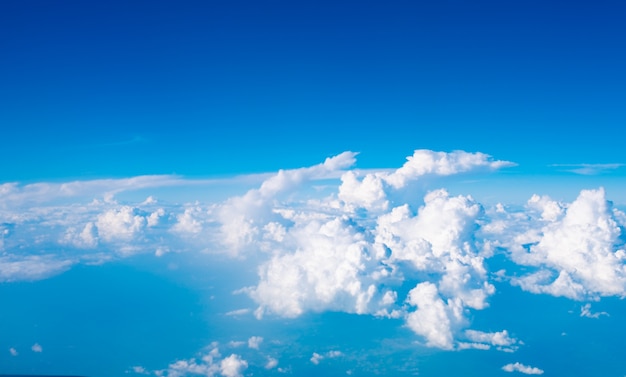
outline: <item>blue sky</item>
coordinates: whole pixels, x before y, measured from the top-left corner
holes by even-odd
[[[362,152],[362,167],[383,167],[401,164],[405,155],[418,148],[479,151],[517,162],[529,171],[544,171],[548,164],[621,162],[619,130],[624,126],[625,43],[622,23],[624,6],[619,2],[582,3],[481,1],[470,4],[452,1],[435,5],[424,2],[397,2],[385,5],[373,2],[187,2],[180,4],[159,1],[109,2],[102,4],[66,1],[10,3],[2,5],[3,84],[0,94],[3,105],[0,121],[3,125],[2,158],[13,161],[1,168],[4,181],[178,173],[193,176],[265,171],[311,165],[326,156],[349,150]]]
[[[0,4],[0,269],[0,373],[105,376],[209,377],[355,375],[498,376],[517,375],[625,376],[619,352],[624,335],[626,284],[626,179],[623,154],[626,93],[626,6],[618,1],[582,2],[500,1],[390,2],[108,1],[10,1]]]

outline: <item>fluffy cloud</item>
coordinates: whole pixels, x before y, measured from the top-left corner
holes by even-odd
[[[37,353],[41,353],[43,351],[42,346],[37,343],[35,343],[31,348],[32,351]]]
[[[307,312],[338,311],[404,319],[407,326],[429,346],[450,349],[468,348],[514,350],[521,343],[504,331],[492,332],[470,331],[470,311],[485,309],[495,289],[490,278],[506,279],[528,291],[563,296],[580,300],[625,294],[626,284],[622,230],[626,215],[612,208],[603,190],[584,190],[572,204],[557,202],[545,196],[534,195],[522,210],[512,211],[505,204],[486,210],[469,195],[452,195],[434,185],[439,177],[462,173],[493,170],[512,165],[481,153],[453,152],[449,153],[417,150],[401,168],[362,172],[349,169],[354,165],[356,153],[346,152],[310,167],[257,176],[238,189],[245,194],[218,202],[198,203],[191,198],[171,204],[155,200],[152,191],[146,201],[122,201],[119,195],[132,190],[199,183],[174,177],[139,177],[132,179],[30,185],[8,184],[0,185],[0,281],[37,280],[65,270],[77,263],[108,260],[142,252],[162,255],[169,251],[200,250],[210,252],[224,252],[258,265],[258,283],[244,289],[257,304],[256,316],[273,315],[293,318]],[[213,355],[209,362],[201,358],[185,360],[160,373],[173,376],[185,370],[222,374],[222,361]],[[530,274],[508,276],[504,270],[496,276],[487,272],[484,261],[499,252],[517,264],[530,267]],[[227,373],[240,373],[243,361],[235,357],[224,363]],[[249,339],[249,347],[258,348],[260,341]],[[242,315],[249,311],[240,309],[227,315]],[[596,315],[583,307],[581,315]]]
[[[367,174],[360,182],[355,172],[348,172],[342,176],[342,184],[339,188],[339,198],[344,201],[349,208],[364,208],[370,210],[386,210],[388,205],[388,191],[404,188],[408,183],[426,175],[443,176],[484,169],[493,170],[512,165],[512,163],[505,161],[493,161],[490,156],[480,153],[470,153],[462,151],[455,151],[450,153],[425,150],[416,150],[412,156],[407,157],[407,162],[400,168],[391,172],[380,172]]]
[[[408,182],[422,176],[431,174],[444,176],[472,171],[481,169],[492,170],[514,165],[513,163],[506,161],[496,161],[492,160],[491,156],[481,153],[469,153],[464,151],[444,152],[438,152],[427,150],[416,150],[412,156],[407,157],[407,162],[400,168],[385,178],[390,185],[396,188],[403,187]]]
[[[483,209],[469,197],[460,196],[452,197],[444,190],[435,190],[425,196],[423,206],[419,208],[417,215],[413,216],[408,205],[397,207],[378,218],[376,230],[376,248],[389,251],[388,265],[399,266],[394,270],[399,270],[402,262],[408,262],[417,271],[425,272],[433,280],[417,284],[410,292],[406,301],[411,306],[417,309],[406,314],[407,324],[415,333],[424,337],[428,346],[451,349],[455,346],[455,332],[466,324],[465,312],[467,308],[482,309],[487,306],[487,299],[494,291],[494,287],[488,282],[483,258],[478,252],[475,246],[474,233],[477,227],[477,220]]]
[[[543,208],[542,219],[545,225],[537,232],[529,232],[518,238],[529,247],[513,247],[512,259],[519,264],[538,267],[537,272],[512,280],[516,284],[529,292],[544,293],[580,300],[602,296],[623,296],[626,292],[626,253],[623,248],[623,214],[613,208],[610,202],[606,200],[604,189],[583,190],[575,201],[563,211],[559,210],[559,205],[544,199],[537,200],[534,196],[530,201],[533,206],[539,205]]]
[[[248,368],[248,363],[239,356],[235,354],[231,354],[230,356],[224,359],[220,363],[220,370],[221,374],[225,377],[241,377],[244,370]]]
[[[253,336],[248,339],[248,347],[251,348],[259,350],[260,345],[263,341],[263,338],[258,336]]]
[[[343,356],[343,352],[336,350],[332,350],[322,354],[320,354],[316,352],[313,353],[311,358],[310,359],[311,363],[312,363],[318,366],[321,361],[322,360],[326,358],[337,358]]]
[[[376,283],[379,278],[387,274],[384,266],[380,266],[373,256],[371,247],[360,230],[347,219],[335,219],[321,221],[313,220],[294,226],[289,233],[291,242],[295,251],[275,256],[260,268],[260,283],[252,290],[251,296],[262,305],[256,314],[260,315],[266,310],[288,317],[295,317],[306,311],[339,310],[355,313],[373,313],[386,305],[382,300],[383,295],[377,287]]]
[[[70,244],[78,248],[95,248],[98,244],[98,235],[96,226],[93,222],[89,222],[81,229],[83,230],[78,231],[73,227],[68,228],[62,241],[68,244]]]
[[[414,216],[408,203],[386,210],[388,196],[370,188],[374,187],[399,190],[410,180],[425,174],[446,175],[482,168],[495,169],[509,163],[491,161],[487,155],[456,152],[449,154],[418,150],[406,164],[395,172],[370,173],[360,182],[354,172],[345,172],[337,195],[339,203],[331,196],[323,200],[303,206],[278,202],[273,203],[275,210],[265,209],[264,215],[248,212],[237,228],[236,239],[242,231],[253,238],[264,240],[264,249],[272,253],[270,260],[262,264],[259,270],[260,280],[257,286],[249,289],[251,297],[261,305],[256,312],[258,318],[267,312],[287,317],[296,317],[307,311],[337,310],[352,313],[406,318],[409,328],[425,338],[429,347],[454,348],[455,332],[467,324],[465,316],[467,309],[484,309],[494,288],[487,280],[483,257],[478,251],[474,234],[478,226],[477,220],[483,212],[482,207],[470,197],[460,196],[452,197],[444,190],[435,190],[425,195],[423,204]],[[397,292],[391,288],[417,272],[431,279],[416,286],[405,301],[416,310],[399,306]],[[362,199],[370,210],[376,201],[378,211],[364,217],[354,215],[352,205]],[[280,185],[270,185],[276,193]],[[249,226],[254,223],[254,232]]]
[[[438,290],[435,284],[428,282],[424,282],[419,284],[409,292],[407,302],[413,306],[417,307],[416,310],[408,314],[406,319],[408,327],[416,333],[426,338],[428,346],[449,349],[453,349],[453,327],[457,327],[462,324],[464,319],[460,300],[449,300],[445,302],[440,298]]]
[[[514,363],[511,363],[506,365],[502,367],[502,371],[503,370],[507,372],[518,372],[526,374],[539,375],[544,373],[544,371],[538,368],[525,365],[518,362]]]
[[[268,357],[267,364],[266,362],[265,369],[272,369],[278,366],[278,360],[274,358],[270,357]]]
[[[179,360],[169,365],[166,369],[154,371],[154,374],[159,377],[182,377],[192,375],[200,375],[206,377],[212,377],[219,374],[225,377],[238,377],[242,376],[242,372],[248,367],[248,362],[235,353],[225,358],[221,358],[222,356],[219,351],[217,343],[213,343],[208,349],[208,352],[200,353],[198,358],[194,358],[183,360]]]
[[[264,181],[258,189],[249,190],[245,195],[228,199],[219,209],[217,216],[221,224],[221,242],[235,254],[247,245],[251,244],[260,235],[262,227],[278,217],[272,210],[272,206],[279,195],[287,193],[297,188],[304,183],[311,180],[333,177],[342,170],[348,168],[354,164],[356,154],[352,152],[345,152],[339,155],[326,159],[324,163],[310,167],[290,170],[281,170],[275,175]]]
[[[125,241],[131,240],[133,236],[142,230],[146,224],[146,217],[140,213],[139,209],[128,206],[121,206],[123,207],[109,210],[98,216],[96,224],[99,236],[103,238],[106,241],[118,240]]]
[[[202,213],[202,209],[198,206],[193,207],[185,209],[184,213],[180,214],[176,216],[177,220],[176,224],[171,227],[173,231],[185,234],[199,234],[202,230],[202,222],[198,219]]]
[[[19,353],[18,352],[15,348],[10,348],[9,351],[10,355],[16,357],[14,356],[18,356]]]
[[[465,331],[465,336],[471,343],[459,343],[459,348],[463,349],[464,348],[489,349],[493,346],[497,348],[498,350],[506,352],[515,352],[518,348],[518,344],[524,344],[516,339],[511,337],[506,329],[499,332],[484,332],[470,329]]]

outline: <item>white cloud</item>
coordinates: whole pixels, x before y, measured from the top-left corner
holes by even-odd
[[[14,356],[18,356],[19,353],[18,352],[15,348],[10,348],[9,351],[10,355],[16,357]]]
[[[498,332],[485,332],[473,330],[466,330],[465,333],[468,339],[474,342],[487,343],[496,346],[509,346],[518,343],[516,339],[510,337],[507,331],[505,330]]]
[[[521,247],[513,247],[512,259],[519,264],[539,267],[539,271],[513,280],[515,284],[530,292],[543,293],[580,300],[602,296],[623,296],[626,292],[626,268],[624,264],[626,253],[623,248],[622,234],[623,224],[620,224],[620,215],[606,199],[604,189],[583,190],[575,201],[568,206],[563,216],[541,216],[547,223],[538,231],[531,230],[517,239],[530,245],[528,249]]]
[[[83,248],[87,249],[94,248],[98,245],[98,239],[97,228],[93,222],[88,222],[79,233],[74,227],[68,228],[62,241],[68,244],[70,244],[78,248]]]
[[[158,208],[158,209],[150,214],[147,218],[147,226],[149,227],[153,227],[158,225],[161,220],[161,218],[165,216],[165,210],[162,208]]]
[[[321,354],[314,352],[311,357],[310,360],[313,364],[318,365],[323,359],[328,358],[337,358],[343,356],[343,352],[336,350],[332,350],[322,354]]]
[[[373,250],[362,232],[345,218],[336,218],[322,221],[314,219],[295,224],[289,233],[289,240],[283,243],[283,247],[288,246],[294,251],[276,255],[260,267],[260,283],[251,291],[251,295],[260,305],[257,316],[261,315],[266,310],[287,317],[299,316],[306,311],[338,310],[355,313],[374,313],[386,305],[382,300],[384,293],[377,288],[377,279],[386,274],[385,267],[380,265],[372,254]]]
[[[227,377],[240,376],[239,371],[245,370],[247,366],[247,362],[235,354],[231,355],[227,358],[220,360],[221,355],[215,341],[203,352],[199,354],[197,358],[192,358],[183,360],[179,360],[168,365],[167,369],[158,370],[151,372],[160,377],[184,377],[192,375],[200,375],[206,377],[212,377],[221,374]]]
[[[339,189],[339,198],[345,202],[349,208],[364,208],[370,210],[386,210],[388,205],[388,191],[401,189],[409,183],[427,175],[444,176],[484,169],[493,170],[514,165],[506,161],[493,161],[490,156],[480,153],[470,153],[462,151],[456,151],[448,153],[425,150],[416,150],[412,156],[407,157],[407,162],[400,168],[391,172],[379,172],[367,174],[360,182],[355,172],[347,172],[342,177],[342,184]]]
[[[488,282],[484,262],[474,237],[483,208],[470,197],[462,196],[451,197],[445,190],[435,190],[426,195],[417,215],[413,215],[408,203],[385,212],[390,196],[380,190],[400,190],[411,180],[425,174],[446,175],[478,169],[494,169],[510,164],[491,160],[487,155],[456,152],[450,154],[417,150],[406,165],[394,172],[381,171],[367,174],[360,182],[355,172],[344,173],[337,195],[347,206],[338,205],[334,195],[315,202],[308,201],[306,206],[276,200],[270,204],[262,198],[261,190],[253,190],[228,205],[230,219],[240,214],[231,233],[238,241],[253,242],[263,250],[272,253],[269,261],[261,264],[259,283],[247,291],[260,306],[255,313],[259,319],[267,312],[287,317],[296,317],[307,311],[333,310],[398,318],[404,315],[414,332],[426,337],[427,345],[452,349],[455,343],[454,334],[467,323],[465,316],[467,309],[484,309],[495,288]],[[417,325],[416,317],[435,314],[423,303],[414,313],[406,313],[398,304],[398,294],[390,287],[402,283],[405,273],[413,274],[406,262],[412,264],[413,270],[424,272],[430,276],[437,295],[428,303],[437,306],[440,300],[446,308],[442,313],[448,319],[438,333],[428,333]],[[378,211],[360,218],[353,213],[357,201]],[[283,185],[273,184],[271,192],[276,194]],[[426,168],[418,165],[423,162],[429,164]]]
[[[67,182],[61,183],[42,182],[24,185],[15,182],[11,183],[0,184],[0,208],[20,208],[24,206],[34,206],[69,199],[82,199],[86,198],[90,200],[96,197],[109,197],[127,191],[134,191],[142,189],[174,186],[189,185],[189,181],[175,176],[161,175],[153,175],[119,179],[105,179]],[[199,185],[203,181],[198,181],[194,183]]]
[[[507,372],[515,372],[515,371],[526,374],[539,375],[544,373],[544,371],[538,368],[534,367],[527,366],[518,362],[514,363],[511,363],[506,365],[502,367],[502,371],[503,370]]]
[[[109,210],[98,216],[96,224],[99,236],[103,239],[107,241],[119,240],[124,241],[129,241],[146,226],[146,218],[140,214],[138,209],[128,206],[123,206],[119,208]]]
[[[418,308],[407,315],[406,321],[409,328],[417,334],[423,336],[427,341],[426,345],[432,347],[436,347],[444,349],[452,349],[454,344],[453,331],[453,327],[457,327],[463,323],[462,306],[459,300],[449,300],[445,302],[440,298],[438,290],[435,284],[428,282],[420,283],[408,293],[407,303]]]
[[[133,366],[132,369],[133,373],[140,374],[149,374],[149,373],[144,367],[140,366]]]
[[[157,375],[161,375],[169,377],[182,377],[190,375],[201,375],[211,377],[215,375],[219,371],[219,367],[211,362],[200,361],[199,364],[194,358],[187,360],[180,360],[170,364],[166,370],[158,371]]]
[[[227,312],[227,313],[224,314],[227,316],[239,316],[249,314],[251,310],[246,308],[242,309],[239,309]]]
[[[43,279],[60,273],[70,268],[75,262],[71,260],[56,259],[56,257],[51,255],[30,255],[26,256],[0,256],[0,280],[5,282],[26,280],[26,281]]]
[[[332,351],[328,351],[326,355],[327,355],[328,358],[335,358],[343,356],[343,353],[341,351],[335,350],[330,350]]]
[[[463,151],[456,151],[448,153],[444,152],[438,152],[427,150],[416,150],[413,155],[407,158],[407,162],[400,168],[386,178],[386,181],[395,188],[403,187],[409,181],[428,174],[444,176],[461,173],[482,169],[493,170],[515,165],[507,161],[493,161],[490,156],[482,153],[470,153]]]
[[[256,240],[264,225],[270,222],[276,217],[271,208],[274,201],[279,194],[284,194],[297,188],[304,183],[311,180],[333,177],[340,171],[350,167],[355,163],[355,152],[345,152],[339,155],[326,159],[324,163],[310,167],[290,170],[281,170],[276,174],[264,181],[258,189],[249,190],[245,195],[228,199],[219,209],[217,216],[221,224],[221,241],[229,248],[231,252],[236,254],[243,248]]]
[[[483,345],[482,349],[485,349],[484,345],[488,348],[495,346],[499,350],[507,352],[514,352],[518,347],[517,345],[522,343],[516,339],[511,337],[510,336],[507,330],[496,332],[484,332],[470,329],[465,331],[465,335],[470,342],[471,340],[473,346],[470,348],[482,348],[478,345]]]
[[[624,164],[618,163],[609,163],[605,164],[555,164],[549,165],[555,167],[566,168],[563,170],[577,174],[584,175],[596,175],[615,170],[620,168],[624,166]]]
[[[257,336],[253,336],[248,339],[248,347],[253,349],[257,349],[258,350],[260,346],[263,341],[263,337]]]
[[[625,294],[626,284],[622,230],[626,215],[612,208],[601,190],[584,191],[571,205],[543,196],[532,196],[524,209],[516,212],[501,204],[486,211],[469,195],[450,195],[444,188],[426,192],[439,176],[501,168],[512,164],[479,153],[455,152],[449,153],[418,150],[398,169],[361,172],[349,169],[355,162],[355,153],[347,152],[310,167],[249,178],[258,188],[237,187],[246,194],[215,203],[195,203],[187,198],[174,204],[152,199],[136,203],[120,194],[134,189],[133,184],[146,188],[198,183],[175,177],[140,177],[136,179],[32,185],[6,184],[0,186],[0,221],[2,225],[0,275],[2,281],[42,279],[69,268],[72,264],[126,257],[124,250],[162,254],[171,251],[203,250],[211,253],[223,250],[239,259],[258,264],[259,281],[245,290],[259,306],[255,313],[260,319],[265,313],[294,318],[307,312],[337,311],[406,319],[406,324],[430,346],[451,349],[494,347],[511,351],[520,344],[505,331],[487,333],[468,329],[472,311],[485,309],[495,289],[490,279],[510,280],[527,291],[564,296],[580,300]],[[519,265],[532,267],[529,275],[507,277],[505,271],[489,276],[484,261],[499,252]],[[221,365],[216,357],[210,365],[200,359],[181,361],[180,367],[219,373]],[[324,179],[324,188],[318,192],[313,181]],[[243,315],[250,311],[241,308],[226,315]],[[56,252],[62,244],[63,255],[48,255],[48,249]],[[413,288],[407,296],[400,294],[409,283]],[[141,201],[150,194],[141,192]],[[419,189],[411,182],[421,181]]]
[[[378,218],[376,230],[376,248],[390,251],[388,263],[400,269],[400,262],[410,262],[414,269],[428,273],[432,280],[420,283],[410,292],[406,302],[413,306],[417,309],[406,315],[407,324],[409,328],[426,339],[426,345],[447,349],[455,348],[455,333],[468,322],[464,315],[468,308],[483,310],[487,305],[487,299],[496,289],[488,282],[483,257],[479,255],[474,244],[474,231],[478,226],[476,222],[482,211],[481,207],[469,197],[460,196],[452,197],[444,190],[437,190],[427,194],[416,216],[412,215],[408,205],[397,207]]]
[[[35,343],[31,348],[32,351],[37,353],[41,353],[43,351],[42,346],[37,343]]]
[[[278,364],[278,360],[274,358],[270,357],[269,356],[267,362],[265,365],[265,369],[271,369],[276,368]]]
[[[582,306],[581,307],[581,311],[580,316],[583,317],[591,318],[595,318],[596,319],[601,317],[599,316],[608,316],[610,315],[606,312],[592,312],[591,309],[591,305],[592,304],[588,303]]]
[[[202,230],[202,224],[198,217],[202,212],[202,208],[195,206],[194,207],[186,208],[184,213],[177,215],[177,222],[172,228],[173,231],[181,233],[196,234],[200,233]]]
[[[356,172],[350,171],[344,174],[341,179],[342,183],[339,189],[338,197],[343,201],[351,208],[364,208],[372,210],[386,210],[389,204],[385,191],[383,173],[372,173],[368,174],[360,181]]]
[[[324,358],[323,356],[319,354],[314,352],[312,355],[312,357],[310,359],[311,362],[316,365],[319,365],[320,361]]]
[[[562,217],[564,210],[564,205],[555,201],[551,200],[548,196],[540,196],[535,194],[529,200],[527,204],[530,209],[534,209],[540,211],[542,220],[549,221],[555,221]]]
[[[461,350],[469,349],[488,350],[492,348],[489,344],[479,343],[459,342],[457,345],[458,349]]]
[[[243,360],[240,356],[235,354],[231,354],[230,356],[224,359],[220,363],[220,371],[223,376],[228,377],[241,377],[243,371],[247,369],[248,365],[247,361]]]

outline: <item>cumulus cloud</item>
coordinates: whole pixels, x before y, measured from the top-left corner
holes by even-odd
[[[220,229],[222,243],[234,253],[238,252],[247,245],[258,239],[262,227],[277,217],[272,210],[272,206],[278,195],[286,193],[297,188],[305,182],[312,180],[333,177],[339,172],[355,164],[355,152],[345,152],[339,155],[326,159],[324,163],[305,168],[286,170],[281,170],[276,174],[264,181],[259,188],[249,190],[245,195],[228,199],[218,210],[217,216],[221,224]]]
[[[254,349],[259,349],[260,345],[263,341],[263,337],[257,336],[253,336],[248,339],[248,347]]]
[[[321,221],[315,219],[298,224],[290,232],[290,241],[294,251],[274,256],[270,261],[260,267],[260,282],[251,292],[251,296],[261,305],[256,316],[261,316],[265,310],[287,317],[295,317],[307,311],[338,310],[354,313],[374,313],[386,305],[382,298],[384,294],[377,286],[377,280],[387,274],[384,266],[380,265],[372,254],[372,249],[364,234],[346,218],[335,218]]]
[[[513,247],[512,259],[519,264],[538,267],[538,271],[513,280],[514,283],[531,292],[563,296],[577,300],[592,299],[602,296],[623,296],[626,291],[626,268],[624,264],[626,253],[624,249],[622,215],[618,210],[612,208],[612,204],[607,200],[603,189],[583,190],[575,201],[563,211],[557,209],[558,205],[545,200],[530,200],[535,204],[542,202],[544,226],[538,231],[530,231],[517,238],[526,243],[527,247]]]
[[[172,228],[173,231],[181,233],[194,234],[199,234],[202,230],[202,222],[198,218],[202,212],[202,208],[198,206],[193,206],[195,207],[186,208],[184,213],[177,215],[177,222]]]
[[[241,377],[243,373],[248,367],[248,362],[239,355],[233,353],[227,357],[223,358],[219,351],[218,345],[215,341],[209,348],[194,358],[179,360],[170,364],[166,369],[158,370],[153,372],[156,376],[163,377],[181,377],[193,375],[198,375],[206,377],[211,377],[219,375],[226,377]]]
[[[495,161],[488,155],[481,153],[469,153],[464,151],[444,152],[438,152],[427,150],[416,150],[413,155],[407,158],[407,162],[400,168],[388,176],[386,179],[394,188],[402,187],[409,181],[428,174],[439,175],[444,176],[461,173],[482,169],[492,170],[515,165],[507,161]]]
[[[78,248],[87,248],[85,249],[95,248],[98,244],[98,235],[96,226],[93,222],[89,222],[79,231],[74,227],[69,227],[66,231],[63,240],[65,243],[70,244]]]
[[[32,351],[37,353],[41,353],[43,351],[42,346],[37,343],[35,343],[31,348]]]
[[[582,300],[624,295],[626,280],[622,231],[626,215],[613,208],[602,190],[584,190],[573,203],[563,203],[536,194],[517,213],[503,204],[487,210],[469,195],[453,195],[435,185],[439,176],[499,169],[513,164],[481,154],[458,151],[451,153],[417,150],[397,169],[363,171],[351,170],[357,154],[348,151],[314,166],[258,176],[250,180],[257,188],[240,188],[244,194],[213,203],[168,204],[151,196],[138,204],[113,196],[133,189],[133,184],[146,188],[197,183],[176,177],[141,177],[137,179],[33,185],[6,184],[0,186],[0,223],[1,229],[0,281],[37,280],[65,270],[76,263],[125,257],[138,251],[162,255],[169,251],[192,250],[223,252],[258,264],[258,283],[244,289],[258,305],[255,314],[260,319],[266,314],[293,318],[308,312],[338,311],[404,319],[407,326],[429,346],[446,349],[491,348],[513,351],[520,343],[505,330],[494,332],[469,331],[471,311],[485,309],[495,289],[490,279],[508,280],[526,290]],[[505,270],[489,275],[484,262],[498,252],[532,271],[528,274],[508,276]],[[214,356],[209,364],[201,358],[181,361],[170,373],[176,375],[176,368],[221,374],[221,360]],[[46,189],[52,193],[54,205],[36,206],[31,203],[44,203]],[[324,180],[324,190],[315,191],[316,180]],[[60,197],[83,200],[58,203]],[[244,315],[247,308],[226,315]],[[425,183],[416,191],[413,182]],[[59,244],[66,254],[58,255]],[[249,342],[251,349],[261,342]]]
[[[324,358],[323,356],[319,354],[314,352],[312,355],[312,357],[310,359],[311,363],[316,364],[314,365],[319,365],[320,361]]]
[[[462,196],[452,197],[444,190],[436,190],[425,195],[423,206],[419,208],[416,215],[412,215],[408,205],[396,207],[386,214],[379,216],[376,229],[376,245],[378,249],[388,250],[390,254],[387,260],[389,265],[398,266],[402,262],[408,262],[415,270],[426,272],[432,280],[417,284],[409,293],[406,302],[417,309],[406,314],[407,326],[416,333],[424,337],[428,346],[450,349],[455,347],[455,332],[467,324],[465,313],[468,308],[481,310],[487,306],[487,299],[496,289],[488,282],[484,262],[484,257],[479,254],[474,238],[478,217],[482,212],[482,207],[471,198]]]
[[[507,372],[519,372],[524,374],[539,375],[544,373],[544,371],[543,370],[536,367],[533,367],[522,364],[518,362],[514,363],[511,363],[506,365],[502,367],[502,371],[503,370]]]
[[[380,172],[367,174],[360,181],[354,172],[348,172],[342,176],[342,184],[339,188],[339,198],[344,201],[349,208],[362,208],[370,210],[386,210],[389,203],[388,198],[388,191],[401,189],[409,183],[427,175],[444,176],[484,169],[493,170],[515,164],[505,161],[495,161],[488,155],[481,153],[470,153],[463,151],[456,151],[448,153],[425,150],[416,150],[412,156],[407,157],[407,162],[397,170],[390,172]]]
[[[265,369],[271,369],[276,368],[278,364],[278,360],[274,358],[270,357],[269,356],[267,362],[265,365]]]
[[[331,310],[398,318],[404,316],[410,329],[425,337],[429,347],[454,348],[456,332],[467,324],[466,313],[468,309],[484,309],[494,288],[487,280],[483,257],[480,253],[475,235],[483,208],[469,196],[450,196],[446,190],[434,190],[424,197],[424,203],[414,215],[410,204],[403,204],[388,210],[389,190],[401,190],[410,181],[424,175],[448,175],[480,169],[496,169],[510,164],[479,153],[416,151],[401,169],[368,173],[361,181],[355,172],[344,173],[337,194],[304,205],[275,201],[261,213],[245,211],[243,206],[258,210],[269,201],[250,201],[261,198],[261,189],[250,191],[236,202],[242,207],[230,212],[242,214],[233,234],[241,241],[241,232],[271,254],[270,259],[259,267],[260,282],[247,290],[259,306],[255,313],[259,319],[267,312],[287,317],[296,317],[308,311],[317,312]],[[398,293],[392,288],[417,272],[429,277],[428,284],[418,285],[406,301],[408,308],[398,301]],[[353,205],[360,201],[369,209],[378,209],[364,216],[355,214]],[[436,331],[422,323],[431,318],[436,324]],[[278,192],[282,184],[270,184],[272,194]]]
[[[343,352],[336,350],[332,350],[322,354],[320,354],[316,352],[313,353],[311,358],[310,359],[311,363],[318,365],[323,359],[328,358],[337,358],[343,356]]]
[[[459,344],[460,348],[467,348],[488,349],[492,346],[495,346],[498,350],[506,352],[513,352],[517,350],[519,344],[524,344],[517,339],[510,337],[510,336],[507,330],[496,332],[485,332],[469,329],[464,332],[467,339],[470,343]]]
[[[246,370],[249,364],[239,356],[235,354],[231,354],[230,356],[224,359],[220,363],[220,371],[223,376],[228,377],[241,377],[244,370]]]
[[[413,306],[417,307],[416,310],[408,314],[406,319],[408,327],[416,333],[426,338],[428,346],[449,349],[453,349],[453,327],[457,327],[463,323],[462,306],[459,299],[445,302],[440,298],[438,290],[435,284],[428,282],[424,282],[419,284],[409,292],[407,302]]]
[[[98,216],[96,224],[99,236],[107,241],[118,240],[126,241],[132,239],[134,235],[141,231],[146,226],[146,217],[141,215],[140,211],[136,208],[128,206],[123,206],[119,208],[109,210]]]
[[[14,356],[18,356],[19,353],[18,352],[15,348],[10,348],[9,351],[10,355],[16,357]]]

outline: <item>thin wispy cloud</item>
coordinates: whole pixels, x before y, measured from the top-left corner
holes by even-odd
[[[626,165],[622,163],[591,164],[582,163],[584,164],[553,164],[549,166],[553,167],[558,168],[558,170],[569,172],[581,175],[593,175],[608,174],[613,172],[621,168]]]

